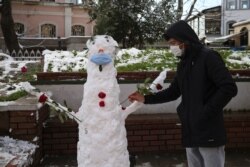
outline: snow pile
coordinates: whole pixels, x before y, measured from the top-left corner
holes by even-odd
[[[0,96],[2,91],[3,92],[4,92],[5,95],[9,95],[19,91],[22,90],[23,90],[21,85],[17,83],[18,84],[14,83],[12,84],[6,84],[1,86],[0,89]]]
[[[144,66],[146,61],[148,65],[148,70],[151,71],[159,70],[160,69],[156,69],[156,63],[159,67],[159,65],[164,63],[164,67],[161,68],[163,69],[167,69],[165,68],[171,69],[173,65],[177,60],[175,56],[168,57],[168,59],[166,62],[166,58],[164,55],[169,52],[167,51],[169,50],[140,50],[135,48],[123,49],[119,50],[116,47],[114,51],[117,56],[114,59],[114,65],[116,68],[119,67],[126,67],[131,65],[140,64],[144,64]],[[44,60],[44,66],[43,71],[46,72],[79,72],[86,71],[87,69],[87,64],[88,60],[87,55],[89,51],[90,50],[85,50],[80,52],[78,51],[55,51],[45,50],[44,52],[43,50]],[[137,71],[141,71],[140,67]]]
[[[25,167],[30,165],[33,161],[32,155],[34,154],[36,149],[38,146],[33,144],[26,141],[18,140],[13,139],[6,136],[4,137],[0,137],[0,166],[2,167],[6,166],[10,161],[12,165],[18,165],[18,167]]]
[[[250,53],[246,54],[246,52],[239,51],[235,52],[237,51],[234,52],[230,55],[228,56],[227,61],[229,61],[230,63],[241,64],[239,65],[245,64],[250,65]]]
[[[44,67],[43,71],[46,72],[50,71],[55,72],[64,72],[62,71],[75,72],[84,71],[86,68],[87,59],[86,56],[87,51],[86,50],[81,52],[71,51],[73,52],[67,51],[55,51],[45,50],[43,51],[44,59]]]
[[[33,63],[37,63],[40,61],[33,61],[29,60],[25,61],[19,61],[13,60],[15,59],[10,56],[6,54],[2,53],[0,53],[0,69],[2,69],[2,75],[0,75],[0,80],[5,78],[7,76],[11,78],[13,73],[14,74],[15,74],[21,71],[21,68],[27,65],[28,64]]]

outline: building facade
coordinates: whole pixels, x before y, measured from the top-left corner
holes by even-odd
[[[206,37],[207,40],[212,40],[217,37],[221,36],[221,30],[220,32],[221,22],[221,6],[217,6],[203,10],[189,19],[188,18],[188,22],[190,25],[195,31],[200,38]]]
[[[222,15],[221,20],[222,18],[221,31],[223,36],[227,35],[232,34],[234,33],[234,29],[233,24],[239,22],[244,21],[249,19],[250,13],[250,0],[223,0],[222,3]]]
[[[238,22],[234,24],[233,25],[234,30],[234,34],[239,34],[238,38],[235,38],[235,46],[238,47],[248,47],[246,48],[250,49],[250,32],[249,34],[250,28],[250,19],[248,19],[248,20],[240,22]]]
[[[81,40],[93,35],[93,31],[95,23],[90,21],[88,13],[91,8],[88,1],[67,0],[12,0],[12,14],[14,21],[16,31],[20,40],[21,45],[36,45],[40,42],[44,41],[43,44],[52,48],[59,44],[63,45],[67,45],[67,39],[71,39],[69,41],[74,41],[85,42]],[[30,41],[34,41],[33,43]]]

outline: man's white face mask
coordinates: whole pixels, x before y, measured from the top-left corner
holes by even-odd
[[[179,48],[179,45],[170,45],[170,50],[176,57],[180,57],[183,53],[184,50]]]

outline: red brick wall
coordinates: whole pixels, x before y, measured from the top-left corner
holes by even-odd
[[[34,156],[34,160],[33,164],[39,164],[40,160],[43,156],[43,142],[42,138],[43,130],[43,122],[47,119],[49,114],[49,110],[48,106],[43,106],[40,110],[36,111],[35,110],[15,111],[8,111],[9,113],[9,126],[10,130],[9,132],[9,136],[15,139],[17,139],[29,141],[39,146],[39,148],[37,148],[36,153]],[[38,141],[33,141],[34,137],[38,137]]]
[[[65,122],[66,123],[61,123],[56,117],[55,119],[48,121],[43,131],[44,152],[46,154],[76,154],[78,137],[78,124],[70,120]]]
[[[234,148],[241,149],[249,149],[250,147],[250,113],[242,113],[240,114],[234,115],[229,114],[225,116],[225,125],[227,129],[228,145],[227,143],[226,148],[231,149],[236,149]]]
[[[128,143],[128,149],[130,153],[145,152],[173,151],[179,150],[183,150],[183,147],[181,145],[181,132],[180,127],[179,120],[176,114],[149,114],[147,115],[131,115],[127,118],[126,123]],[[43,131],[44,149],[44,154],[77,154],[76,147],[78,139],[78,130],[76,122],[68,121],[63,124],[56,119],[49,121]],[[250,113],[245,113],[241,114],[225,114],[225,123],[227,131],[228,137],[228,143],[226,146],[227,149],[250,149]]]
[[[127,120],[126,123],[128,143],[128,150],[131,152],[147,152],[164,151],[169,150],[167,151],[179,150],[183,149],[181,145],[181,133],[179,121],[176,114],[155,114],[151,115],[130,115]]]

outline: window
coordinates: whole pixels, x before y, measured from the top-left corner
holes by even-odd
[[[227,34],[233,34],[234,32],[233,24],[237,22],[234,21],[230,21],[232,22],[228,22],[227,25],[227,31],[228,29]]]
[[[56,37],[56,29],[55,25],[49,24],[43,24],[41,27],[41,37]]]
[[[84,36],[85,34],[85,30],[84,26],[80,25],[75,25],[73,26],[72,27],[71,32],[72,36]]]
[[[221,26],[221,13],[219,11],[213,12],[215,11],[210,11],[210,12],[205,14],[205,34],[208,35],[216,35],[221,34],[220,30]]]
[[[236,0],[227,0],[227,4],[226,5],[228,10],[235,10],[236,8]]]
[[[221,27],[220,21],[210,20],[206,20],[205,24],[206,34],[212,34],[217,35],[215,34],[220,34],[220,25]]]
[[[78,4],[83,4],[83,0],[78,0],[77,3]]]
[[[240,3],[241,10],[242,9],[249,9],[249,0],[241,0]]]
[[[14,29],[17,34],[23,34],[24,32],[24,24],[20,23],[14,23]]]

